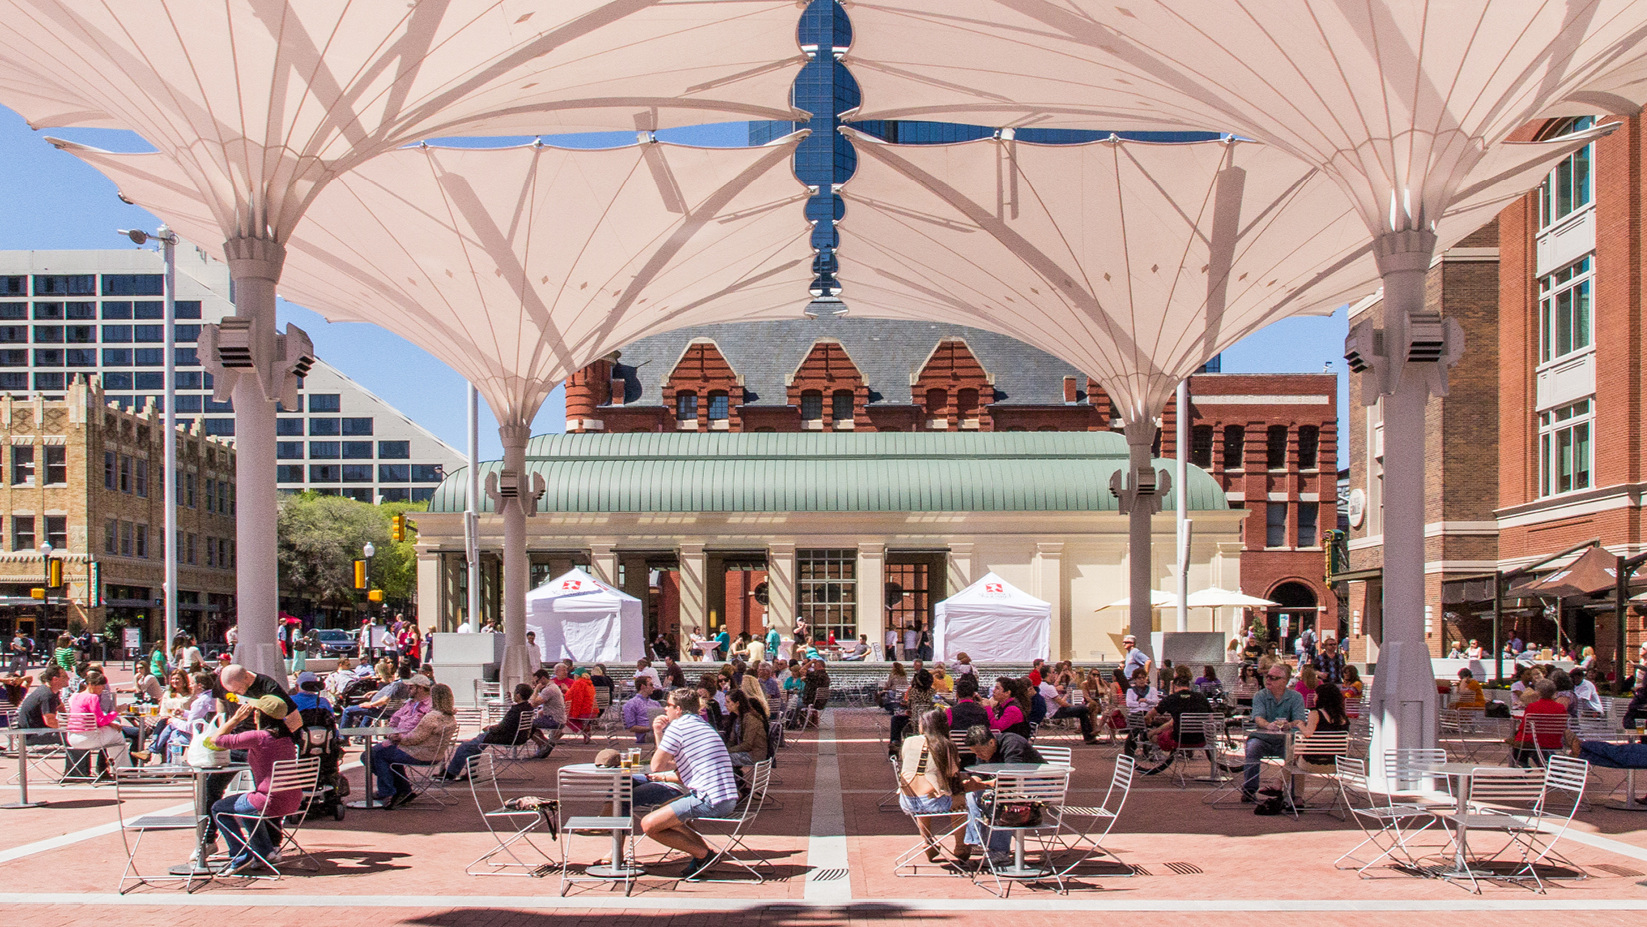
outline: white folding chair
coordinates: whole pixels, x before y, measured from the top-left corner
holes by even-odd
[[[442,739],[434,760],[427,764],[392,764],[407,781],[415,797],[428,799],[443,807],[457,803],[448,790],[444,774],[457,745],[456,728],[447,731]]]
[[[1059,765],[1073,768],[1073,748],[1065,746],[1060,746],[1036,744],[1034,748],[1048,764]]]
[[[1064,825],[1054,836],[1065,852],[1073,852],[1076,856],[1066,865],[1060,863],[1060,876],[1070,875],[1075,868],[1094,856],[1102,854],[1114,857],[1113,853],[1103,848],[1103,842],[1115,825],[1128,799],[1136,768],[1134,759],[1123,755],[1117,757],[1110,785],[1101,804],[1096,806],[1063,805],[1059,824]],[[1131,867],[1123,866],[1120,871],[1105,874],[1130,876],[1134,873]]]
[[[1456,798],[1451,791],[1449,778],[1435,774],[1433,769],[1449,761],[1445,748],[1406,748],[1386,750],[1384,758],[1385,790],[1392,803],[1429,809],[1443,810],[1456,807]]]
[[[1539,766],[1545,766],[1553,754],[1559,753],[1568,727],[1568,717],[1563,714],[1529,714],[1523,717],[1522,733],[1526,740],[1519,740],[1512,752],[1532,753]]]
[[[234,872],[235,876],[257,879],[278,879],[283,875],[280,866],[306,866],[318,870],[318,862],[296,841],[295,836],[306,816],[308,798],[302,806],[287,817],[270,817],[266,808],[255,814],[219,813],[218,817],[240,822],[247,843],[246,850],[268,873],[252,872],[246,866]],[[272,768],[269,787],[270,794],[295,790],[312,796],[318,783],[321,757],[310,757],[301,759],[276,761]],[[273,851],[266,857],[252,846],[252,835],[261,827],[271,827],[279,836],[273,843]]]
[[[484,743],[484,750],[495,758],[497,764],[494,768],[494,774],[499,778],[509,778],[505,774],[513,772],[534,755],[537,748],[531,739],[536,712],[529,704],[520,715],[516,731],[510,743]]]
[[[731,814],[724,817],[702,817],[694,819],[691,826],[710,848],[710,858],[690,881],[719,882],[765,882],[761,869],[776,872],[767,858],[755,856],[745,841],[750,826],[763,808],[770,785],[771,763],[770,759],[758,762],[751,768],[749,793]],[[705,876],[718,863],[731,863],[748,872],[753,879],[716,879]],[[721,841],[718,847],[712,837]],[[739,855],[739,851],[750,855]]]
[[[66,746],[64,771],[59,781],[63,783],[76,782],[96,783],[106,781],[114,767],[109,754],[110,747],[103,745],[75,746],[72,741],[76,735],[89,735],[97,732],[99,728],[95,715],[89,712],[68,712],[60,716],[65,718],[63,725]],[[85,775],[75,774],[74,768],[77,764],[77,753],[85,764]],[[100,757],[102,768],[100,772],[92,762],[93,757]]]
[[[1437,818],[1420,805],[1393,802],[1387,793],[1377,793],[1370,788],[1364,760],[1341,755],[1335,759],[1336,776],[1346,813],[1362,832],[1364,840],[1334,861],[1335,868],[1344,869],[1346,861],[1354,865],[1359,876],[1368,878],[1367,871],[1382,860],[1391,859],[1409,869],[1418,869],[1418,863],[1407,844],[1408,838],[1433,826]],[[1380,852],[1364,861],[1355,855],[1369,845]]]
[[[115,770],[116,805],[122,841],[128,860],[118,883],[118,893],[123,894],[139,885],[181,883],[187,891],[192,886],[197,875],[176,876],[166,873],[146,876],[139,870],[136,859],[143,838],[150,832],[179,831],[194,832],[201,819],[194,812],[194,776],[185,768],[158,766],[154,767],[122,767]],[[132,802],[183,803],[187,809],[168,814],[169,809],[140,814],[129,819],[125,816]]]
[[[1538,810],[1547,773],[1543,770],[1494,768],[1473,769],[1469,776],[1469,807],[1464,814],[1437,815],[1453,837],[1454,866],[1450,877],[1467,879],[1473,892],[1481,894],[1477,864],[1490,863],[1500,858],[1510,849],[1520,849],[1524,864],[1528,858],[1526,838],[1539,828]],[[1473,856],[1469,841],[1471,836],[1482,831],[1504,834],[1509,839],[1494,853],[1484,856]],[[1505,879],[1531,878],[1541,893],[1543,884],[1528,864]]]
[[[616,854],[618,848],[624,848],[624,859],[633,860],[635,837],[633,810],[633,779],[629,774],[581,771],[565,767],[557,770],[557,798],[562,816],[560,895],[565,895],[572,882],[599,882],[609,884],[621,880],[627,895],[632,889],[635,879],[633,866],[623,866],[623,877],[615,880],[609,876],[573,876],[569,859],[574,835],[596,834],[608,840],[614,854],[610,861],[613,866],[619,866],[621,861]],[[574,814],[575,809],[592,809],[594,813]]]
[[[1067,767],[1043,772],[1011,773],[1005,772],[996,774],[990,813],[983,823],[986,849],[989,835],[998,830],[1012,832],[1014,840],[1013,870],[1022,870],[1027,855],[1025,844],[1030,835],[1040,837],[1045,868],[1040,876],[1016,877],[1011,870],[1003,874],[1003,867],[992,854],[986,852],[977,875],[988,872],[995,884],[991,892],[1009,898],[1012,882],[1017,881],[1031,883],[1051,880],[1059,893],[1064,893],[1063,871],[1056,867],[1051,849],[1062,842],[1056,838],[1061,827],[1063,806],[1071,771]],[[1012,823],[1004,816],[1007,808],[1025,805],[1039,810],[1039,815],[1029,823]]]
[[[1294,780],[1302,779],[1307,789],[1311,777],[1322,777],[1328,781],[1314,794],[1318,796],[1330,792],[1333,801],[1327,810],[1331,811],[1337,808],[1340,795],[1333,782],[1336,758],[1349,756],[1349,732],[1318,731],[1312,734],[1298,733],[1289,744],[1287,758],[1282,768],[1283,784],[1283,800],[1287,809],[1296,819],[1309,803],[1307,797],[1302,803],[1296,794],[1297,788]]]
[[[533,809],[510,808],[506,805],[498,785],[494,754],[483,753],[468,758],[467,771],[472,797],[482,822],[494,840],[495,845],[465,867],[465,872],[472,876],[541,876],[553,865],[552,858],[531,840],[530,833],[549,823],[546,813]],[[528,847],[537,856],[536,862],[523,858],[520,851]]]
[[[928,860],[928,849],[942,849],[943,842],[965,827],[968,817],[963,794],[951,796],[960,801],[959,810],[952,804],[951,810],[938,812],[912,812],[899,805],[900,809],[914,823],[921,838],[915,845],[902,853],[894,861],[893,874],[899,877],[919,877],[953,873],[942,861]],[[930,755],[923,749],[915,775],[924,773]],[[939,873],[919,871],[923,863],[929,867],[940,869]]]

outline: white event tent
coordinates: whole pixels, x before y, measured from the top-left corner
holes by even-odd
[[[605,129],[642,130],[725,119],[792,119],[789,88],[804,57],[797,46],[794,0],[727,0],[665,3],[654,0],[454,0],[444,3],[386,3],[379,0],[227,0],[210,4],[180,0],[91,4],[52,0],[0,0],[9,47],[0,60],[0,103],[17,110],[33,127],[111,127],[136,132],[175,167],[175,188],[144,204],[164,220],[202,203],[214,222],[194,242],[228,262],[236,293],[236,316],[202,334],[201,355],[224,395],[235,399],[237,453],[237,660],[260,672],[277,673],[283,668],[275,640],[278,597],[275,557],[275,406],[312,362],[307,336],[290,325],[283,336],[275,331],[275,294],[289,239],[307,208],[331,180],[387,151],[432,137]]]
[[[569,658],[578,662],[633,662],[646,656],[643,606],[640,600],[602,582],[576,567],[567,573],[549,580],[527,594],[528,625],[535,630],[542,660],[548,662]]]
[[[1147,0],[1119,5],[1098,0],[954,0],[937,6],[920,0],[843,0],[854,24],[854,46],[846,57],[865,100],[857,119],[939,119],[986,124],[1124,130],[1174,127],[1233,132],[1283,148],[1328,173],[1362,217],[1384,284],[1382,332],[1363,322],[1345,344],[1352,368],[1372,372],[1368,401],[1384,400],[1384,636],[1373,694],[1375,752],[1432,745],[1435,727],[1432,671],[1424,638],[1424,409],[1429,396],[1446,394],[1446,371],[1464,351],[1460,330],[1424,307],[1424,276],[1438,250],[1438,223],[1464,191],[1485,181],[1483,165],[1496,149],[1536,119],[1559,115],[1635,113],[1647,95],[1646,5],[1634,0],[1390,0],[1329,4],[1300,0]]]
[[[412,147],[381,156],[336,180],[315,201],[289,243],[281,295],[337,321],[372,322],[398,332],[474,382],[498,419],[504,451],[502,467],[489,475],[488,490],[504,536],[505,681],[518,681],[528,674],[524,636],[527,586],[526,519],[535,513],[541,487],[529,484],[524,455],[532,421],[553,387],[583,366],[648,333],[730,318],[791,318],[806,298],[813,253],[802,205],[809,194],[791,172],[800,132],[759,148],[710,149],[648,141],[613,149],[564,149],[535,144],[499,149]],[[75,147],[73,151],[116,179],[124,196],[140,204],[168,201],[170,162],[155,155],[113,155]],[[184,236],[208,220],[199,205],[167,217]]]
[[[1046,656],[1050,645],[1051,605],[1025,593],[992,572],[952,596],[933,606],[933,646],[935,659],[947,660],[964,651],[973,662],[1025,662]]]
[[[1128,485],[1111,485],[1129,516],[1129,631],[1143,641],[1151,634],[1151,522],[1169,485],[1165,473],[1158,477],[1149,457],[1161,415],[1178,382],[1226,347],[1281,317],[1331,310],[1376,288],[1379,272],[1360,217],[1326,173],[1272,146],[1232,139],[1170,144],[1115,139],[1079,145],[1038,145],[1002,137],[947,145],[893,146],[846,128],[860,153],[856,175],[839,190],[847,204],[840,255],[844,299],[859,315],[948,321],[1001,332],[1036,345],[1096,377],[1124,420],[1130,453]],[[1473,230],[1532,182],[1529,178],[1581,142],[1507,146],[1493,161],[1499,173],[1458,203],[1439,231],[1450,244]]]

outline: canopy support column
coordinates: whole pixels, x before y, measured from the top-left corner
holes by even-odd
[[[534,511],[546,485],[541,476],[528,476],[526,472],[526,446],[530,436],[530,420],[499,425],[499,433],[503,448],[503,470],[488,476],[486,490],[503,522],[504,548],[503,556],[504,574],[503,624],[505,637],[505,650],[500,676],[504,691],[529,680],[531,669],[526,640],[526,596],[530,580],[526,520]]]
[[[1383,329],[1380,337],[1371,320],[1356,326],[1346,343],[1346,357],[1353,372],[1370,371],[1375,389],[1365,390],[1369,404],[1383,395],[1384,494],[1383,509],[1383,635],[1371,698],[1374,767],[1387,750],[1434,747],[1437,704],[1430,650],[1425,637],[1425,420],[1428,397],[1446,395],[1446,372],[1463,350],[1462,332],[1457,323],[1425,309],[1425,281],[1435,246],[1435,236],[1426,230],[1387,233],[1374,242],[1383,281]]]
[[[214,399],[233,402],[235,414],[236,503],[236,606],[238,633],[235,661],[251,670],[284,680],[286,672],[277,642],[279,592],[277,571],[276,403],[284,400],[288,408],[296,408],[298,382],[313,363],[312,346],[306,334],[290,325],[284,334],[276,332],[276,289],[285,257],[284,245],[266,238],[234,238],[225,242],[225,254],[235,286],[235,314],[214,325],[203,326],[199,344],[202,365],[213,377]]]
[[[1172,481],[1170,473],[1153,469],[1151,450],[1156,431],[1155,416],[1144,414],[1130,417],[1126,424],[1125,433],[1129,448],[1129,465],[1124,473],[1119,471],[1112,475],[1110,489],[1119,501],[1119,510],[1129,516],[1129,616],[1128,633],[1136,637],[1140,648],[1149,654],[1153,623],[1151,603],[1152,579],[1152,516],[1162,510],[1162,497],[1171,489]]]

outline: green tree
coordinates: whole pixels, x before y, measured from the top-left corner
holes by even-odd
[[[282,498],[277,519],[278,548],[277,559],[281,587],[286,594],[328,607],[339,607],[364,600],[353,584],[353,561],[361,558],[364,545],[369,542],[376,549],[371,565],[371,587],[383,590],[389,607],[403,606],[416,595],[415,555],[411,541],[390,542],[390,522],[393,515],[423,510],[424,506],[401,503],[373,505],[336,496],[302,492]]]

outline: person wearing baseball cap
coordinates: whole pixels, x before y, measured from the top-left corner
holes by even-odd
[[[1123,671],[1125,678],[1130,680],[1135,672],[1141,668],[1148,677],[1153,668],[1153,663],[1149,656],[1137,647],[1137,638],[1129,633],[1122,638],[1122,644],[1124,655]]]
[[[432,705],[430,691],[434,683],[428,676],[418,673],[405,680],[407,699],[404,705],[391,716],[389,723],[392,735],[403,735],[412,731],[429,711]]]
[[[297,714],[290,710],[289,699],[275,694],[240,696],[236,702],[238,707],[223,730],[233,731],[247,724],[247,729],[236,733],[222,733],[206,737],[206,745],[212,749],[244,751],[254,784],[252,791],[225,795],[211,804],[211,821],[225,838],[230,857],[225,873],[241,872],[262,867],[270,868],[269,857],[278,845],[279,831],[275,822],[299,809],[302,803],[302,791],[298,789],[271,791],[273,767],[276,762],[296,759],[296,743],[286,734],[284,720]],[[267,819],[254,829],[250,826],[260,813]]]
[[[291,696],[300,712],[317,709],[332,713],[332,707],[324,692],[324,683],[316,673],[305,671],[297,674],[295,681],[296,691]]]

